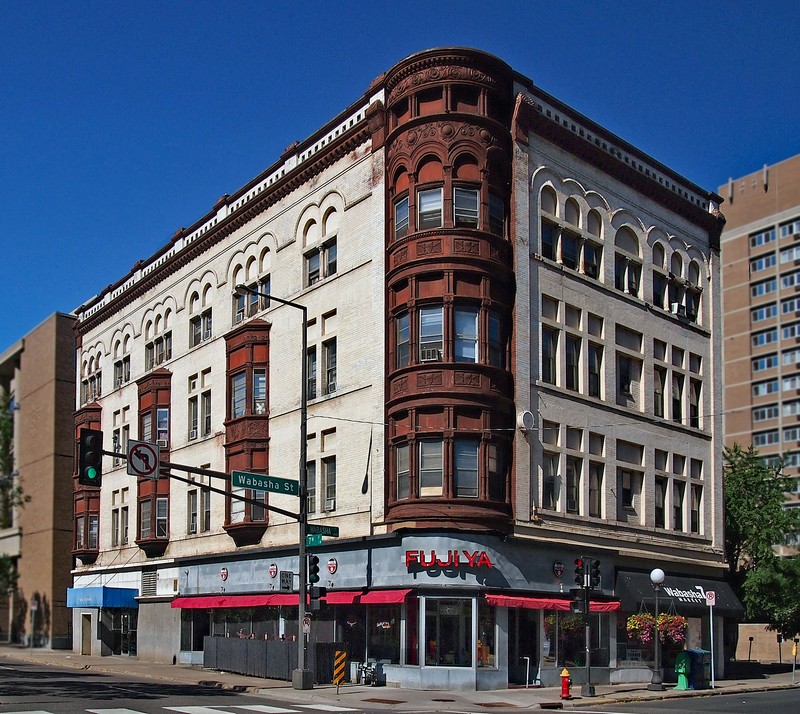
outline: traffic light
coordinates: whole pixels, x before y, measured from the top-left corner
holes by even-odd
[[[313,584],[318,583],[320,579],[319,557],[315,554],[309,554],[308,559],[308,583]]]
[[[327,593],[327,588],[319,586],[312,586],[309,588],[310,604],[310,610],[315,613],[321,609],[321,598],[325,597]]]
[[[578,586],[583,587],[585,583],[584,582],[585,566],[586,562],[583,557],[579,557],[574,560],[575,570],[575,577],[574,581]]]
[[[571,588],[570,591],[571,600],[570,605],[570,611],[574,614],[583,614],[585,610],[586,592],[584,588],[580,587],[581,588]]]
[[[99,430],[83,428],[79,434],[79,460],[78,481],[80,485],[97,487],[101,486],[102,474],[103,440],[103,433]]]
[[[589,563],[590,571],[590,583],[591,587],[595,588],[600,585],[601,578],[600,565],[600,561],[595,559],[591,559]]]

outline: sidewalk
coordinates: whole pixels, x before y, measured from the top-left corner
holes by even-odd
[[[794,687],[791,672],[770,674],[754,679],[743,678],[718,681],[715,690],[650,692],[645,684],[596,685],[596,698],[580,698],[580,686],[573,687],[574,699],[561,701],[559,688],[517,688],[493,691],[469,692],[426,691],[346,684],[338,689],[333,685],[319,685],[308,691],[294,690],[289,682],[256,678],[204,669],[198,666],[153,664],[130,657],[107,657],[87,656],[64,650],[32,649],[15,646],[0,645],[0,659],[119,674],[191,685],[223,688],[232,691],[261,695],[290,703],[337,705],[355,708],[375,708],[400,709],[404,711],[425,710],[452,711],[478,708],[517,708],[538,709],[561,705],[565,709],[612,703],[764,691]],[[800,683],[800,671],[796,677]]]

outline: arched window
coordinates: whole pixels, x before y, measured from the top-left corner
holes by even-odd
[[[639,259],[639,242],[635,233],[628,226],[622,226],[615,235],[615,288],[638,297],[641,275],[641,263]]]

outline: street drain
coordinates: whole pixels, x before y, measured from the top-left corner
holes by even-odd
[[[450,702],[454,702],[455,700],[454,699],[442,698],[434,698],[430,701],[439,702],[445,702],[443,703]]]
[[[396,704],[407,703],[407,700],[398,700],[378,698],[368,698],[361,701],[372,703],[389,704]]]
[[[497,702],[491,702],[487,703],[481,703],[480,706],[487,708],[515,708],[517,705],[511,703]]]

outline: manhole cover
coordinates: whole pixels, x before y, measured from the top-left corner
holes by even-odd
[[[361,701],[372,703],[391,704],[396,704],[407,703],[407,700],[398,700],[379,698],[368,698]]]

